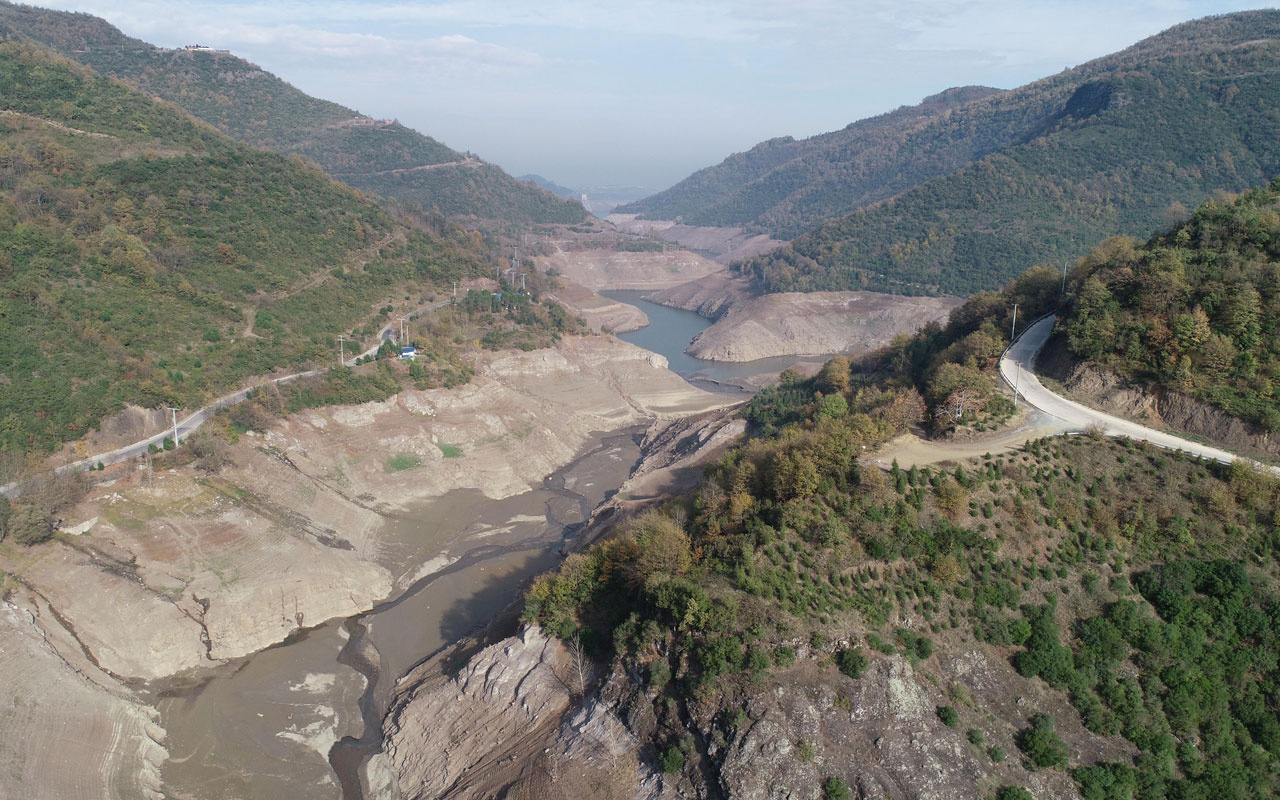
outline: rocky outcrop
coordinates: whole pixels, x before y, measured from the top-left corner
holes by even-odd
[[[527,761],[550,740],[571,700],[571,656],[558,640],[548,638],[536,627],[527,627],[520,634],[477,652],[456,676],[440,675],[437,663],[404,679],[410,688],[401,694],[388,714],[384,728],[385,740],[383,753],[372,758],[367,770],[371,798],[426,798],[484,796],[457,785],[468,772],[502,774],[501,765]]]
[[[708,360],[747,361],[782,355],[821,355],[831,353],[861,353],[886,345],[898,334],[913,334],[930,321],[943,321],[961,300],[956,298],[907,297],[866,292],[814,292],[764,295],[734,307],[694,340],[688,350],[691,355]]]
[[[1150,426],[1200,437],[1237,452],[1264,460],[1275,461],[1280,459],[1280,435],[1265,431],[1220,409],[1183,394],[1156,387],[1131,384],[1116,374],[1089,364],[1078,364],[1065,373],[1063,383],[1071,398],[1096,409]]]
[[[372,797],[387,800],[434,797],[527,799],[557,796],[628,800],[721,796],[744,800],[821,797],[827,779],[842,778],[857,797],[872,800],[982,800],[1004,785],[1027,787],[1034,797],[1079,798],[1069,772],[1027,769],[1016,756],[999,762],[968,738],[970,729],[982,732],[984,743],[1017,754],[1015,740],[1036,712],[1054,713],[1074,764],[1130,760],[1134,748],[1119,738],[1097,737],[1084,729],[1061,694],[1017,675],[1004,658],[965,646],[914,664],[901,656],[875,657],[859,679],[849,679],[832,668],[826,654],[800,645],[801,662],[752,684],[689,700],[687,718],[702,767],[664,776],[655,766],[654,741],[670,740],[672,730],[658,720],[662,703],[620,664],[584,699],[578,698],[570,652],[548,641],[534,628],[482,650],[453,678],[430,663],[404,684],[397,707],[386,720],[387,752],[375,758],[367,772]],[[961,723],[951,728],[938,718],[939,705],[956,706]]]
[[[695,312],[716,321],[695,339],[686,352],[701,359],[738,362],[778,356],[863,352],[887,345],[897,335],[914,333],[930,321],[943,321],[963,299],[946,297],[911,297],[865,292],[822,292],[755,295],[746,279],[725,271],[651,296],[653,301]]]
[[[730,270],[723,270],[669,289],[664,289],[651,295],[647,298],[660,304],[691,311],[711,320],[718,320],[725,315],[734,307],[747,303],[757,294],[752,288],[749,280]]]
[[[636,330],[647,326],[649,322],[647,315],[636,306],[603,297],[591,290],[565,279],[561,279],[559,287],[550,296],[582,319],[593,331],[618,334]]]

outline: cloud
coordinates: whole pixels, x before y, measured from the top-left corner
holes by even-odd
[[[918,52],[980,54],[991,62],[1012,65],[1059,62],[1064,66],[1119,50],[1135,42],[1137,37],[1150,35],[1179,22],[1210,12],[1214,9],[1196,9],[1196,3],[1173,0],[1142,0],[1118,4],[1110,0],[993,0],[982,4],[960,0],[929,0],[909,6],[882,2],[876,12],[877,19],[907,34],[899,49]]]
[[[129,34],[171,47],[195,42],[230,50],[251,59],[310,66],[323,66],[411,72],[420,76],[489,75],[528,70],[542,66],[547,60],[532,50],[481,41],[459,33],[407,38],[322,24],[333,20],[311,19],[300,6],[288,14],[291,4],[240,3],[224,4],[194,0],[177,4],[152,0],[140,2],[71,2],[60,5],[105,17]],[[308,19],[311,24],[299,25],[297,19]]]

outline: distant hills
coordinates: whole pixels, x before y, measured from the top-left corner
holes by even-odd
[[[579,191],[558,184],[540,175],[534,174],[519,176],[518,180],[534,183],[541,188],[560,197],[568,199],[577,199],[580,195]]]
[[[871,289],[903,293],[965,293],[999,286],[1032,264],[1065,265],[1086,252],[1095,241],[1115,233],[1143,236],[1180,221],[1215,190],[1243,191],[1280,173],[1280,11],[1264,10],[1212,17],[1180,25],[1118,53],[1007,92],[974,89],[850,126],[843,131],[800,142],[774,140],[693,176],[666,192],[624,208],[665,219],[681,212],[689,224],[731,224],[795,238],[792,244],[738,265],[766,290]],[[844,204],[848,213],[820,220]]]
[[[237,143],[178,109],[60,57],[31,42],[0,41],[0,332],[0,452],[47,452],[79,436],[125,404],[194,408],[258,375],[336,360],[337,337],[346,337],[355,351],[373,342],[394,301],[412,301],[453,280],[488,272],[484,246],[459,226],[434,217],[434,230],[398,224],[381,205],[298,159]]]
[[[751,233],[763,233],[789,240],[822,222],[887,197],[936,176],[950,172],[1015,139],[1025,110],[1006,109],[985,125],[947,124],[955,109],[973,101],[1001,94],[999,89],[973,86],[947,90],[912,106],[853,123],[840,130],[801,140],[785,137],[768,140],[743,153],[734,154],[716,166],[703,169],[663,192],[616,208],[615,213],[636,213],[647,219],[677,220],[695,226],[742,227]]]
[[[586,219],[586,212],[577,202],[569,201],[513,178],[497,167],[390,120],[375,120],[337,104],[311,97],[275,76],[234,55],[212,51],[167,50],[127,36],[102,19],[87,14],[60,12],[0,2],[0,36],[28,36],[65,56],[178,105],[236,140],[286,154],[300,154],[347,184],[429,210],[434,206],[447,216],[472,216],[518,222],[571,223]]]

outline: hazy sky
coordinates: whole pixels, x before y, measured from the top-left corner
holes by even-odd
[[[704,0],[417,0],[291,2],[287,0],[27,0],[36,4],[99,14],[130,35],[167,47],[199,43],[232,50],[308,92],[377,117],[393,117],[460,150],[470,150],[518,175],[534,171],[570,187],[633,184],[658,189],[764,139],[782,135],[809,136],[918,100],[952,85],[981,84],[1010,88],[1116,50],[1189,18],[1267,5],[1213,0]]]

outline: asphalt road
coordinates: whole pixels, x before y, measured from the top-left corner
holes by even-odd
[[[1043,412],[1061,420],[1075,430],[1082,431],[1090,427],[1100,428],[1108,436],[1123,436],[1142,441],[1170,450],[1179,450],[1205,458],[1227,463],[1237,460],[1243,460],[1280,475],[1280,468],[1268,466],[1216,447],[1195,442],[1093,409],[1055,394],[1041,384],[1034,371],[1035,359],[1052,332],[1056,317],[1050,315],[1035,322],[1020,335],[1005,353],[1000,362],[1000,371],[1003,378],[1017,393],[1019,403],[1026,402]]]
[[[165,431],[117,449],[85,458],[56,468],[54,472],[58,474],[89,470],[99,463],[107,466],[130,460],[144,455],[150,446],[162,447],[165,438],[174,436],[174,428],[169,426]],[[196,430],[219,410],[243,402],[254,387],[248,387],[225,395],[177,422],[177,435],[179,443]],[[348,366],[354,365],[357,358],[373,356],[383,343],[391,339],[398,323],[398,318],[379,332],[376,344],[364,352],[345,361]],[[323,374],[330,368],[320,368],[271,379],[271,382],[280,385],[302,378]],[[424,313],[450,304],[451,300],[443,300],[420,307],[405,315],[405,320],[412,320]],[[17,483],[11,483],[0,487],[0,495],[12,497],[17,493]]]

